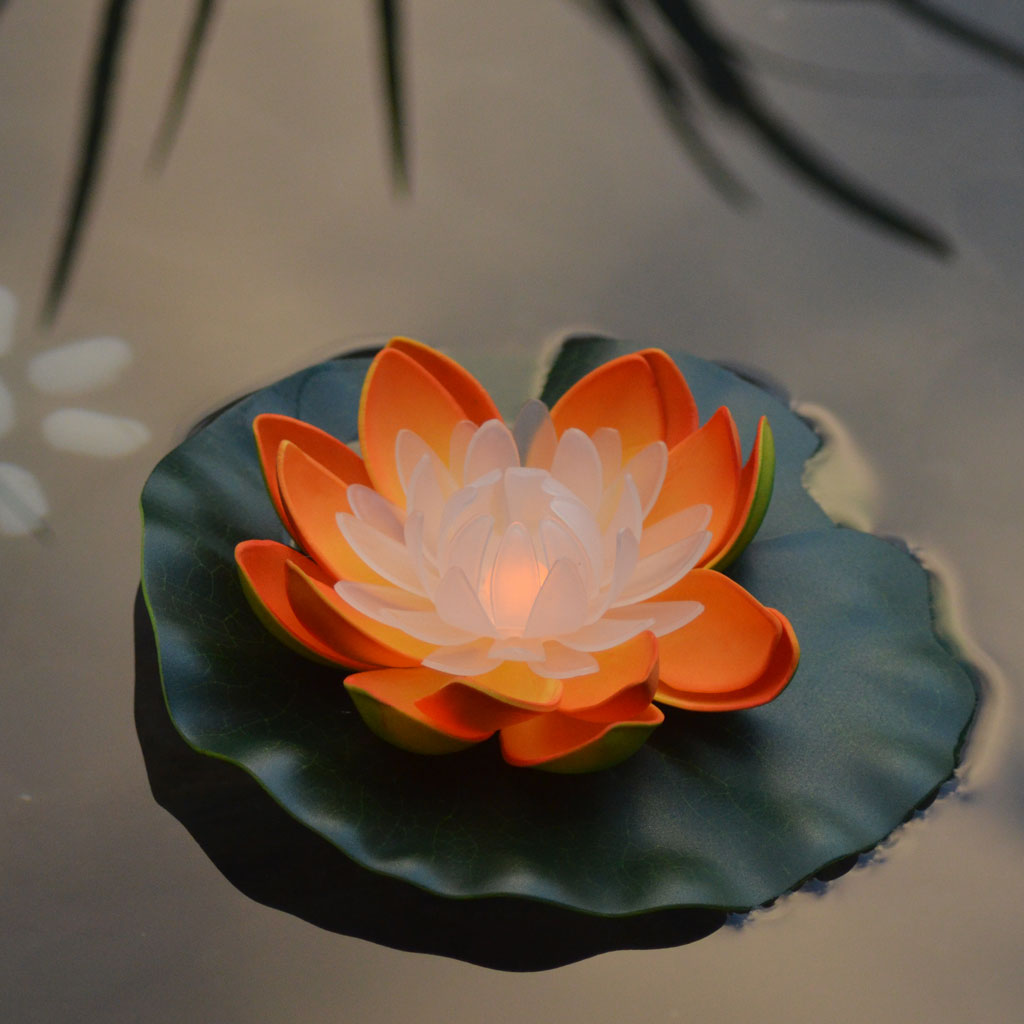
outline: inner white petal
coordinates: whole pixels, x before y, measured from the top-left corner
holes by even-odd
[[[666,517],[653,524],[646,524],[640,542],[640,557],[645,558],[697,532],[704,530],[710,521],[712,510],[710,505],[698,504],[687,508]]]
[[[643,601],[663,591],[686,575],[698,562],[711,540],[711,533],[702,530],[657,553],[639,561],[630,580],[617,599],[611,603],[612,608]]]
[[[492,419],[483,424],[474,434],[469,444],[465,459],[463,478],[467,483],[472,483],[494,470],[504,471],[520,465],[519,452],[511,431],[500,420]]]
[[[458,567],[464,572],[473,590],[479,592],[480,587],[484,554],[494,529],[494,517],[487,515],[480,515],[466,523],[447,541],[442,549],[440,569],[444,573],[451,567]]]
[[[413,593],[426,595],[416,569],[414,561],[405,545],[382,533],[369,524],[348,513],[338,513],[336,519],[343,536],[363,562],[385,579],[398,586]]]
[[[643,618],[649,623],[647,627],[657,636],[663,636],[680,628],[697,618],[704,610],[704,605],[696,601],[648,601],[633,604],[623,608],[610,609],[606,616],[599,624],[610,623],[614,621],[629,621],[635,618]]]
[[[436,456],[425,455],[420,460],[410,477],[407,492],[407,507],[410,513],[415,512],[421,513],[423,517],[422,543],[425,547],[428,558],[436,565],[441,522],[446,503],[446,484],[450,482],[450,477],[442,480],[442,474],[447,478],[447,473]]]
[[[540,520],[539,530],[544,558],[548,566],[554,565],[558,560],[567,558],[576,565],[584,582],[589,599],[595,596],[598,583],[587,555],[580,541],[562,522],[548,517]]]
[[[623,472],[631,476],[636,486],[642,508],[642,518],[646,516],[655,503],[664,483],[667,469],[668,451],[664,442],[658,440],[642,449],[628,461],[624,468]]]
[[[641,501],[631,475],[626,472],[616,485],[617,501],[611,508],[609,518],[603,529],[602,548],[605,561],[605,578],[609,580],[612,570],[612,562],[617,546],[617,539],[621,531],[627,530],[639,541],[643,531],[643,519]]]
[[[586,554],[592,576],[597,580],[602,580],[604,573],[604,563],[601,533],[591,512],[579,502],[574,500],[556,499],[551,502],[551,510],[566,526],[573,535],[577,538]]]
[[[529,662],[530,667],[539,675],[547,678],[558,679],[572,678],[590,674],[596,671],[600,667],[594,657],[587,653],[573,650],[557,642],[544,643],[545,656],[543,660]]]
[[[413,610],[424,611],[431,610],[431,603],[419,596],[396,587],[385,584],[371,584],[352,581],[339,581],[334,585],[334,590],[342,600],[360,612],[380,622],[384,622],[384,616],[395,610]]]
[[[405,542],[403,528],[405,516],[403,512],[376,491],[362,484],[352,484],[347,487],[346,495],[353,512],[357,517],[398,542]]]
[[[561,559],[553,565],[536,596],[522,635],[529,638],[557,637],[574,632],[582,627],[587,618],[588,606],[586,589],[580,573],[575,564],[569,559]]]
[[[593,441],[578,428],[570,428],[564,432],[558,442],[551,468],[551,475],[570,489],[592,512],[596,513],[601,500],[602,490],[602,472],[601,461]]]
[[[501,663],[488,656],[487,648],[479,644],[464,645],[438,648],[422,661],[425,666],[456,676],[476,676],[491,671]]]
[[[542,641],[517,637],[515,638],[500,638],[494,641],[488,651],[488,657],[498,660],[506,660],[532,662],[544,659],[545,655]]]
[[[457,486],[461,486],[466,482],[462,474],[469,445],[477,429],[476,425],[468,420],[462,420],[456,424],[451,436],[449,448],[449,467]]]
[[[463,630],[475,637],[498,635],[490,618],[462,569],[456,566],[448,569],[442,578],[435,592],[434,597],[437,612],[444,621]]]
[[[631,639],[648,629],[653,629],[655,622],[654,618],[638,616],[630,618],[614,618],[606,617],[581,628],[570,635],[557,638],[561,643],[577,651],[592,652],[607,650]]]
[[[439,645],[461,645],[476,639],[474,635],[443,621],[434,608],[429,610],[382,610],[381,621],[403,631],[413,637],[427,643]]]

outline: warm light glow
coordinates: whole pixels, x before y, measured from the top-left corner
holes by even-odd
[[[678,629],[703,611],[696,601],[650,601],[696,566],[709,542],[710,507],[703,504],[675,512],[645,532],[644,521],[662,489],[667,465],[667,446],[658,440],[625,459],[618,431],[602,427],[591,436],[570,428],[558,438],[545,405],[528,402],[511,430],[497,419],[477,427],[465,420],[452,431],[448,465],[414,432],[402,429],[396,439],[396,461],[407,504],[404,510],[362,484],[347,487],[352,513],[339,513],[338,525],[351,547],[385,582],[378,584],[339,581],[336,593],[359,611],[437,647],[423,664],[456,675],[477,676],[505,661],[520,661],[549,678],[568,678],[596,671],[594,652],[610,649],[649,629],[659,636]]]

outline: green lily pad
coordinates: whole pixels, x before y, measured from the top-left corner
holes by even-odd
[[[875,845],[928,799],[952,773],[978,698],[973,676],[934,627],[930,578],[898,544],[833,525],[802,487],[803,464],[819,445],[816,435],[780,401],[718,365],[670,352],[683,368],[705,420],[720,403],[730,405],[748,447],[759,415],[768,414],[776,441],[776,489],[760,534],[728,571],[753,594],[790,617],[802,647],[802,664],[789,688],[771,705],[736,713],[702,714],[670,710],[643,750],[615,769],[587,776],[554,776],[506,766],[493,741],[459,754],[427,759],[390,747],[371,734],[356,714],[336,671],[305,660],[275,640],[258,622],[243,596],[232,557],[235,543],[251,537],[287,540],[263,486],[251,432],[253,416],[272,411],[303,418],[348,440],[355,437],[359,391],[369,358],[328,361],[287,378],[230,407],[170,453],[156,468],[144,489],[143,589],[154,628],[167,707],[179,732],[194,749],[241,765],[293,817],[365,867],[446,897],[519,897],[598,916],[649,913],[678,906],[746,910],[770,900],[837,861]],[[556,360],[543,396],[549,402],[593,366],[626,349],[606,339],[570,339]]]

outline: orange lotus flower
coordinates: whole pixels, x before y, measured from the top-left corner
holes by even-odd
[[[775,698],[795,672],[799,649],[789,622],[718,571],[740,552],[759,527],[771,493],[774,463],[770,429],[763,419],[746,465],[731,414],[723,407],[699,428],[696,405],[676,364],[662,351],[649,350],[615,359],[582,378],[551,408],[529,401],[509,429],[486,391],[466,370],[432,348],[396,338],[375,359],[364,382],[359,413],[360,456],[329,434],[288,416],[262,415],[253,424],[268,491],[285,526],[305,554],[273,540],[240,543],[235,552],[246,594],[262,620],[286,642],[307,655],[348,669],[345,685],[367,725],[383,739],[413,752],[445,754],[500,733],[503,756],[512,764],[570,772],[607,767],[634,752],[665,716],[653,701],[693,710],[723,711],[753,707]]]

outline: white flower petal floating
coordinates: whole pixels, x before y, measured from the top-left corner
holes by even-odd
[[[133,360],[133,352],[127,342],[115,337],[98,337],[78,340],[48,350],[33,357],[28,366],[28,377],[37,390],[44,394],[59,395],[76,395],[92,391],[112,383]]]
[[[151,438],[149,429],[138,420],[83,409],[67,408],[50,413],[44,420],[42,426],[44,436],[51,446],[59,450],[99,457],[117,457],[131,454],[145,445]]]

